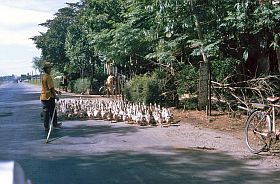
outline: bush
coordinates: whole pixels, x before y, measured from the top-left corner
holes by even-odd
[[[192,65],[184,65],[177,73],[176,77],[177,79],[178,86],[177,91],[179,95],[182,95],[187,93],[189,94],[193,94],[197,93],[198,87],[199,74],[198,69]]]
[[[180,107],[182,107],[186,110],[193,110],[198,108],[198,99],[195,97],[191,97],[193,98],[188,98],[181,101],[180,102]]]
[[[70,80],[68,84],[68,86],[71,92],[74,92],[74,87],[76,80]]]
[[[98,93],[99,87],[100,86],[98,80],[92,77],[89,79],[91,86],[90,84],[90,88],[87,89],[90,89],[92,93]]]
[[[87,78],[80,79],[82,78],[78,79],[74,82],[73,91],[75,93],[84,93],[88,90],[86,89],[90,89],[90,80]]]
[[[153,77],[146,75],[142,75],[144,76],[136,76],[125,85],[124,92],[125,99],[129,100],[128,101],[144,103],[146,104],[153,103],[158,103],[159,99],[159,97],[158,99],[160,93],[158,83]]]
[[[152,73],[152,77],[154,81],[157,81],[159,93],[161,95],[157,97],[160,104],[166,106],[178,106],[179,102],[179,97],[177,91],[177,87],[176,76],[173,75],[173,74],[166,70],[162,70],[158,69]]]
[[[147,75],[136,76],[130,81],[125,85],[124,92],[124,97],[129,101],[136,102],[140,102],[140,103],[144,102],[145,104],[154,103],[160,104],[165,106],[176,105],[177,107],[178,102],[178,98],[176,85],[174,81],[174,77],[169,74],[165,71],[161,70],[156,70],[150,75],[145,74]]]
[[[181,98],[179,106],[184,108],[185,109],[196,109],[198,104],[197,98],[191,96],[196,96],[196,95],[198,92],[199,71],[199,69],[193,65],[181,65],[179,70],[178,70],[176,74],[177,88],[177,93]],[[187,98],[184,96],[188,96]],[[185,98],[182,99],[182,96],[183,97]]]

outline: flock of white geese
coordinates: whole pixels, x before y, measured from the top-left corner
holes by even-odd
[[[163,127],[173,125],[178,127],[178,122],[175,122],[173,115],[169,109],[156,104],[152,104],[146,105],[140,103],[136,104],[128,102],[113,100],[87,99],[68,99],[60,100],[57,104],[57,109],[58,117],[65,119],[95,119],[109,121],[113,123],[119,122],[123,122],[131,124],[137,124],[143,126],[161,126]]]

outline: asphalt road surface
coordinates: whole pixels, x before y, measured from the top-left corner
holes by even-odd
[[[45,144],[46,134],[40,119],[41,105],[39,99],[39,88],[25,83],[7,83],[0,86],[0,160],[15,160],[22,166],[27,177],[32,180],[33,184],[111,184],[115,183],[124,184],[174,184],[199,183],[279,183],[279,170],[271,171],[263,170],[248,162],[248,158],[240,159],[218,150],[213,151],[188,148],[181,139],[168,136],[167,132],[172,133],[181,127],[167,128],[148,128],[129,125],[122,123],[113,124],[109,122],[92,120],[84,121],[69,121],[63,122],[63,128],[53,131],[49,144]],[[249,157],[251,161],[260,157]],[[188,140],[195,140],[190,138]]]

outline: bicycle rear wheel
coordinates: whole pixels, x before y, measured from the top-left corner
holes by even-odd
[[[270,133],[272,129],[270,123],[271,123],[269,118],[267,118],[267,115],[262,111],[256,110],[249,116],[246,122],[245,132],[246,136],[246,143],[249,149],[252,153],[257,154],[263,151],[267,148],[268,144],[267,146],[268,133]]]

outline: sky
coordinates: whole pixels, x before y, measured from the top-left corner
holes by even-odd
[[[22,74],[33,73],[34,75],[36,71],[32,68],[32,61],[34,57],[40,57],[41,51],[38,49],[30,38],[39,35],[39,32],[46,32],[46,28],[38,25],[44,22],[49,19],[52,19],[57,10],[67,6],[65,3],[68,2],[79,2],[79,0],[0,0],[0,76],[13,75],[19,76]]]

